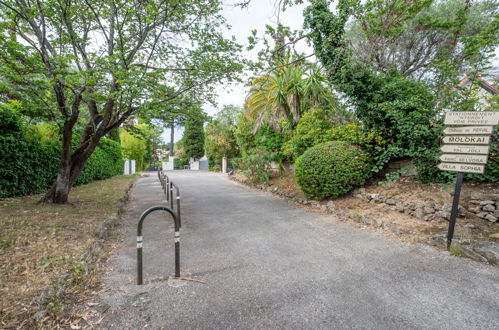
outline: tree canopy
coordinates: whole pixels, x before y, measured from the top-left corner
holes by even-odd
[[[213,93],[210,88],[213,84],[235,79],[242,68],[237,53],[241,48],[235,42],[222,36],[221,29],[226,25],[220,13],[222,2],[207,0],[187,1],[183,0],[113,1],[92,0],[68,1],[57,0],[32,2],[14,0],[0,2],[0,71],[1,75],[0,92],[4,102],[20,101],[24,111],[40,119],[57,123],[62,131],[62,150],[57,179],[43,200],[65,204],[69,192],[101,138],[131,116],[161,102],[164,111],[169,111],[168,103],[187,93],[196,98],[208,97]],[[78,131],[80,138],[77,148],[70,147],[73,136]],[[157,93],[160,86],[164,86],[162,96]]]

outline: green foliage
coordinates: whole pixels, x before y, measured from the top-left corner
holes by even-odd
[[[245,61],[238,54],[241,48],[234,38],[224,36],[224,30],[228,27],[221,13],[222,5],[220,1],[193,0],[189,1],[164,1],[152,0],[144,2],[114,1],[65,1],[57,0],[32,2],[8,0],[0,2],[0,77],[0,103],[12,99],[18,100],[26,114],[37,121],[50,121],[64,128],[61,132],[62,136],[61,169],[58,183],[43,200],[47,202],[65,203],[70,189],[100,139],[127,121],[129,117],[142,114],[153,107],[163,114],[175,111],[179,99],[193,99],[198,103],[213,100],[216,90],[212,86],[238,80]],[[78,146],[71,148],[72,134],[80,134]],[[194,157],[199,157],[199,151],[191,149]]]
[[[253,153],[247,154],[242,157],[239,161],[238,167],[244,174],[247,178],[254,182],[261,182],[269,180],[270,176],[272,172],[271,166],[271,162],[275,159],[277,152],[270,152],[262,148],[256,148]]]
[[[355,107],[355,113],[363,125],[364,130],[380,136],[374,139],[369,151],[374,160],[373,172],[378,172],[391,160],[409,157],[425,157],[427,150],[431,150],[438,144],[440,131],[431,123],[437,114],[434,107],[435,101],[427,86],[423,83],[411,80],[401,75],[398,71],[391,69],[384,73],[375,72],[365,65],[360,64],[354,61],[344,39],[345,27],[346,22],[359,1],[340,1],[338,5],[338,13],[332,13],[328,6],[329,2],[324,0],[315,0],[306,11],[306,25],[310,30],[316,53],[323,64],[329,70],[331,82],[350,99]]]
[[[175,157],[174,160],[174,169],[183,170],[185,165],[188,165],[189,163],[189,159],[187,158],[179,157]]]
[[[54,142],[47,145],[42,145],[37,141],[21,135],[2,135],[0,138],[0,162],[2,165],[0,168],[0,198],[8,197],[21,196],[29,194],[43,192],[48,188],[55,178],[60,155],[60,143]]]
[[[243,155],[250,153],[256,146],[253,131],[256,118],[254,113],[244,110],[242,114],[238,117],[237,126],[235,133],[236,142],[240,149]]]
[[[290,158],[294,158],[301,155],[309,148],[317,144],[322,143],[327,141],[327,132],[333,125],[331,121],[329,120],[327,111],[322,109],[319,109],[307,112],[303,116],[297,126],[293,136],[290,140],[286,142],[284,149],[285,154]]]
[[[301,155],[309,148],[315,145],[329,141],[337,140],[338,141],[345,141],[365,147],[369,147],[378,137],[374,134],[366,133],[358,122],[349,122],[351,119],[342,114],[338,114],[338,111],[334,110],[317,109],[304,114],[296,129],[292,138],[284,145],[284,154],[290,158],[296,158]]]
[[[0,137],[0,182],[0,198],[20,196],[47,191],[56,176],[58,164],[60,159],[61,145],[60,141],[51,140],[41,141],[39,136],[34,134],[22,125],[22,116],[14,111],[0,107],[0,116],[7,120],[1,121],[0,126],[3,133]],[[104,179],[122,173],[123,169],[120,144],[107,139],[102,139],[95,151],[88,161],[77,183],[82,184],[95,180]]]
[[[295,164],[295,173],[298,184],[307,197],[317,199],[334,198],[344,194],[356,187],[364,184],[369,177],[370,173],[370,162],[367,154],[359,148],[343,141],[333,141],[317,145],[309,149],[301,156],[297,160]]]
[[[77,181],[77,185],[81,184],[85,184],[95,180],[102,180],[123,173],[124,164],[122,156],[122,149],[119,143],[110,139],[102,139],[94,152],[89,158],[85,167]]]
[[[269,150],[274,152],[274,156],[275,160],[281,160],[281,154],[280,152],[285,141],[285,137],[283,133],[272,129],[269,125],[265,125],[259,129],[255,136],[255,144],[260,148],[264,150]]]
[[[190,158],[199,159],[203,157],[205,152],[204,149],[204,140],[205,138],[203,125],[206,117],[201,108],[197,107],[191,111],[185,123],[185,129],[183,137],[184,144],[184,148],[185,156]]]
[[[136,160],[136,170],[139,171],[145,169],[152,159],[155,149],[159,147],[160,139],[160,132],[157,127],[147,124],[138,124],[140,125],[130,126],[125,129],[121,129],[119,139],[123,148],[123,157]]]
[[[463,254],[463,249],[460,243],[459,242],[454,240],[451,244],[449,248],[449,252],[453,255],[459,257],[461,257]]]
[[[240,151],[237,145],[235,134],[237,119],[241,112],[239,107],[231,105],[227,105],[216,115],[215,119],[208,123],[205,128],[205,144],[206,156],[208,157],[210,170],[217,171],[221,170],[222,159],[224,156],[230,158],[238,157],[240,155]]]

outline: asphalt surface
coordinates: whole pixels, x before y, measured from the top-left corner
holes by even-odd
[[[141,212],[164,201],[159,181],[154,173],[139,180],[134,190],[125,221],[126,238],[116,252],[112,272],[106,282],[109,289],[100,299],[110,306],[99,327],[107,329],[389,329],[499,329],[499,268],[452,256],[427,246],[409,246],[375,232],[360,229],[350,224],[337,221],[334,216],[315,213],[291,205],[285,200],[232,183],[224,175],[190,171],[176,171],[168,173],[182,191],[181,261],[182,276],[204,282],[167,279],[174,273],[174,238],[173,221],[163,213],[151,214],[144,225],[144,285],[136,286],[136,225]]]

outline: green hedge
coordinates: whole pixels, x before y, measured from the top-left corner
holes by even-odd
[[[180,157],[175,157],[174,160],[174,169],[183,170],[185,165],[187,165],[189,164],[189,160],[188,158]]]
[[[61,141],[51,141],[43,144],[27,134],[20,115],[3,107],[0,110],[0,134],[0,177],[0,198],[12,197],[44,192],[49,188],[55,179],[60,158]],[[102,139],[98,146],[88,161],[76,184],[82,184],[97,180],[108,178],[123,172],[123,162],[121,154],[121,146],[117,142],[107,139]]]
[[[295,164],[295,173],[298,184],[307,197],[317,199],[334,198],[344,194],[356,187],[364,184],[368,178],[370,174],[371,165],[367,154],[361,149],[346,142],[340,141],[333,141],[317,145],[309,149],[301,156],[297,160]]]
[[[121,152],[122,152],[120,144],[118,142],[105,138],[100,141],[98,146],[89,159],[83,171],[77,181],[77,185],[81,184],[85,184],[95,180],[102,180],[123,173],[124,163]]]

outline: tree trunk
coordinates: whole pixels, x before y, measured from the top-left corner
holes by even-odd
[[[62,158],[59,165],[57,177],[52,186],[42,199],[39,201],[46,203],[64,204],[67,203],[70,190],[75,185],[77,180],[84,168],[87,161],[95,149],[100,138],[94,137],[89,143],[89,144],[85,151],[80,153],[71,153],[71,144],[69,144],[69,153],[64,147],[65,144],[63,142]]]
[[[169,154],[170,156],[174,156],[174,125],[175,127],[173,120],[171,123],[170,129],[171,127],[170,140],[170,147]]]

